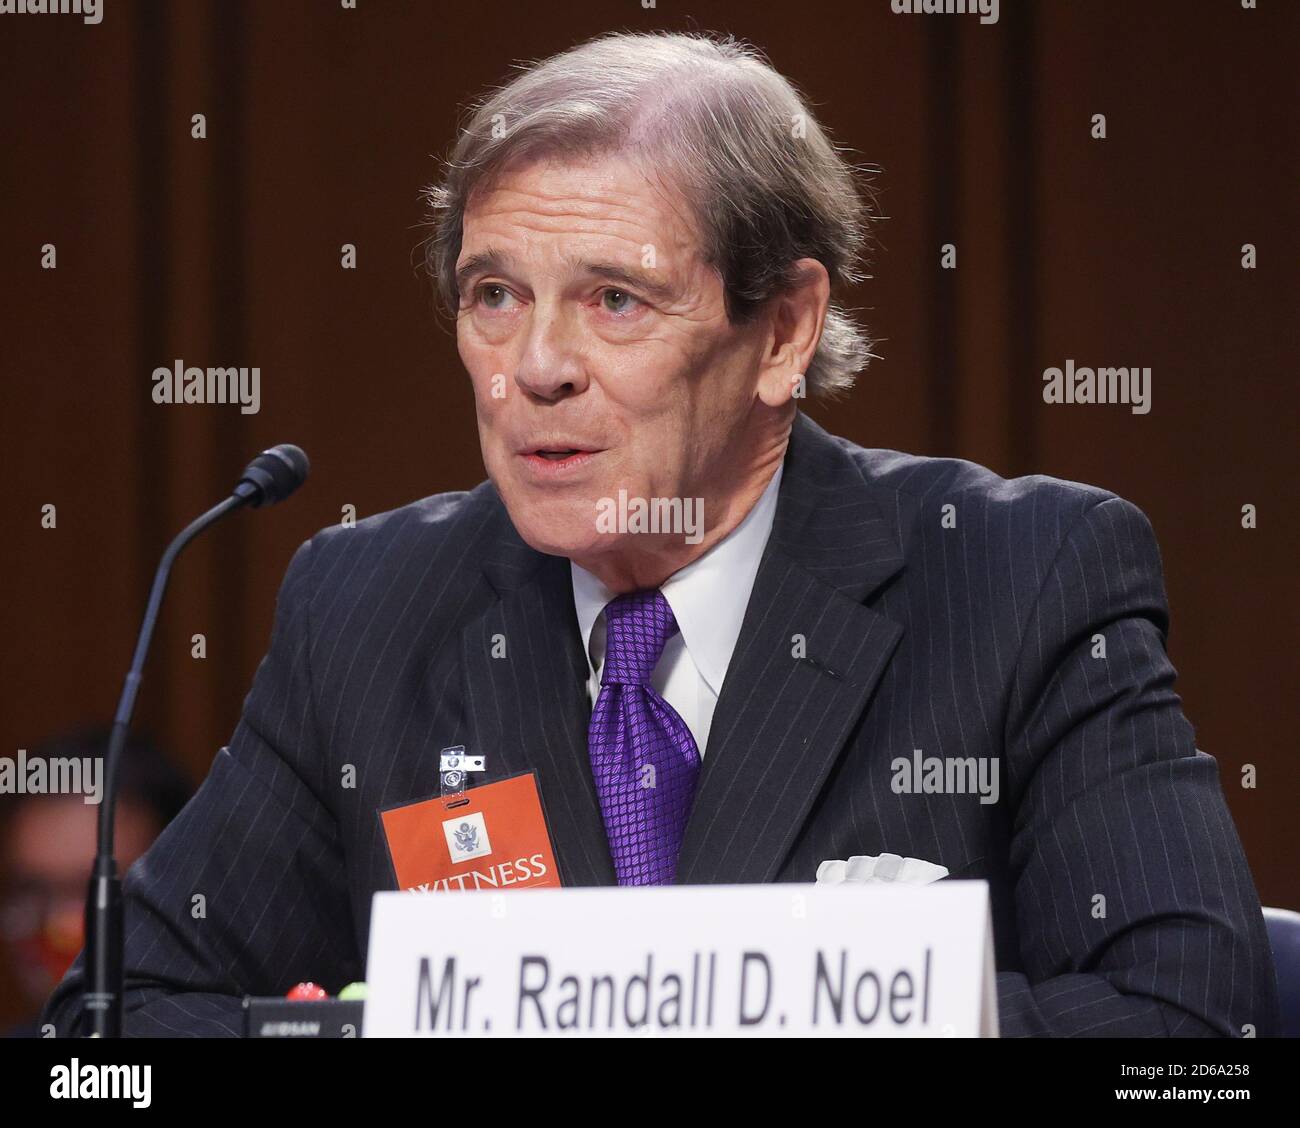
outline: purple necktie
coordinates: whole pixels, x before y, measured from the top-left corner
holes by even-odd
[[[701,761],[694,738],[679,714],[649,684],[666,643],[679,629],[664,595],[656,589],[618,596],[605,607],[607,638],[601,685],[589,726],[589,753],[612,858],[620,886],[670,884],[674,880],[680,847],[695,791]]]

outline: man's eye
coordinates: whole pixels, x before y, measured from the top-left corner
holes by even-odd
[[[635,304],[639,304],[639,299],[627,291],[613,288],[606,288],[602,293],[602,301],[606,310],[612,313],[627,313]]]
[[[481,284],[477,289],[478,300],[491,309],[497,309],[501,308],[510,292],[502,285],[493,283]]]

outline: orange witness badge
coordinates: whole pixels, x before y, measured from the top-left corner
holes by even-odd
[[[557,887],[561,885],[534,775],[530,772],[469,789],[462,799],[450,805],[440,797],[383,810],[381,818],[398,887],[403,890],[429,892],[526,887]]]

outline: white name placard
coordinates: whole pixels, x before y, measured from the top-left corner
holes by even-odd
[[[381,892],[374,899],[369,942],[363,1036],[604,1036],[660,1034],[686,1036],[997,1036],[997,1019],[991,920],[985,882],[944,880],[927,886],[773,885],[550,889],[435,893]]]

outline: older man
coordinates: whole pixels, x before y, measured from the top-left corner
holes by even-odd
[[[797,410],[802,397],[844,390],[867,359],[870,343],[830,296],[858,273],[866,218],[849,169],[792,87],[744,44],[682,35],[608,35],[526,70],[475,108],[431,197],[435,227],[428,257],[474,388],[487,483],[318,534],[298,550],[282,587],[273,637],[237,730],[196,797],[128,877],[128,1032],[235,1033],[241,994],[274,994],[307,977],[334,987],[362,976],[372,893],[396,885],[382,812],[437,793],[441,750],[458,743],[487,760],[480,786],[532,772],[564,885],[812,881],[821,860],[896,852],[990,884],[1002,1029],[1007,1034],[1239,1034],[1272,1031],[1277,1000],[1259,903],[1210,758],[1196,751],[1163,646],[1167,615],[1156,542],[1141,512],[1108,492],[1045,478],[1008,481],[967,462],[860,449],[823,431]],[[74,1029],[80,976],[75,969],[48,1008],[59,1031]]]

